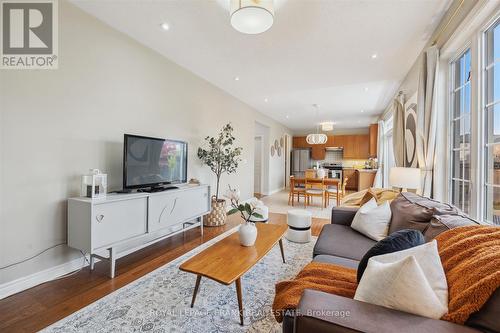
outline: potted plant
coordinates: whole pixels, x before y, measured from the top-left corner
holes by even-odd
[[[233,146],[235,139],[233,135],[233,126],[228,122],[222,129],[216,137],[207,136],[205,139],[206,146],[198,148],[197,156],[200,160],[211,169],[216,176],[216,191],[214,196],[212,196],[212,210],[205,221],[205,225],[210,226],[217,226],[224,225],[226,220],[226,207],[224,199],[219,198],[219,188],[221,176],[225,173],[229,174],[236,172],[240,159],[242,148]]]
[[[253,217],[261,219],[263,216],[255,211],[259,208],[252,203],[247,203],[241,204],[239,201],[240,193],[238,189],[232,189],[229,185],[229,190],[227,196],[230,200],[232,209],[227,213],[230,215],[240,212],[239,213],[244,222],[239,228],[239,236],[240,244],[244,246],[254,246],[257,236],[257,229],[255,225],[256,222],[251,218]]]

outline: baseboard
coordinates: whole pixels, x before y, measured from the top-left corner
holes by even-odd
[[[271,191],[266,194],[267,195],[272,195],[274,194],[282,191],[286,189],[283,187],[284,188],[279,188]]]
[[[86,261],[84,266],[84,260],[82,256],[57,266],[52,267],[33,274],[16,279],[0,285],[0,299],[2,299],[12,295],[36,286],[45,282],[51,281],[64,275],[80,269],[88,265]]]

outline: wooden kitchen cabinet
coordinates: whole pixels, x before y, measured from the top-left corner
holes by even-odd
[[[344,159],[367,159],[369,156],[369,135],[342,135],[334,137],[335,147],[344,147],[343,155]]]
[[[311,158],[314,160],[324,160],[326,156],[326,147],[343,147],[343,159],[367,159],[370,155],[370,135],[338,135],[336,136],[328,136],[327,144],[321,145],[311,145],[306,142],[306,136],[299,136],[293,137],[293,148],[311,148]]]
[[[306,137],[304,136],[299,137],[295,136],[294,136],[292,140],[292,144],[293,148],[310,148],[311,146],[306,141]]]
[[[371,124],[369,130],[369,157],[377,157],[378,151],[378,124]]]
[[[326,146],[324,145],[312,145],[311,154],[311,159],[314,160],[324,160],[326,156]]]

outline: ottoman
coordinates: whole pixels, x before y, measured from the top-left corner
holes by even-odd
[[[298,209],[289,210],[287,214],[287,220],[288,228],[287,232],[285,236],[289,241],[299,243],[306,243],[311,241],[311,227],[312,213],[306,210]]]

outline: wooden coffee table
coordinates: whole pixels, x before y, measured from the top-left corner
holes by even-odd
[[[282,238],[287,229],[287,225],[269,224],[257,223],[258,235],[255,245],[251,247],[245,247],[240,245],[238,231],[232,234],[223,239],[199,253],[182,264],[180,269],[197,275],[191,306],[193,308],[202,276],[216,281],[222,284],[228,285],[235,282],[239,308],[240,324],[243,325],[243,307],[240,278],[271,250],[278,242],[279,244],[283,261],[285,264],[285,259]]]

